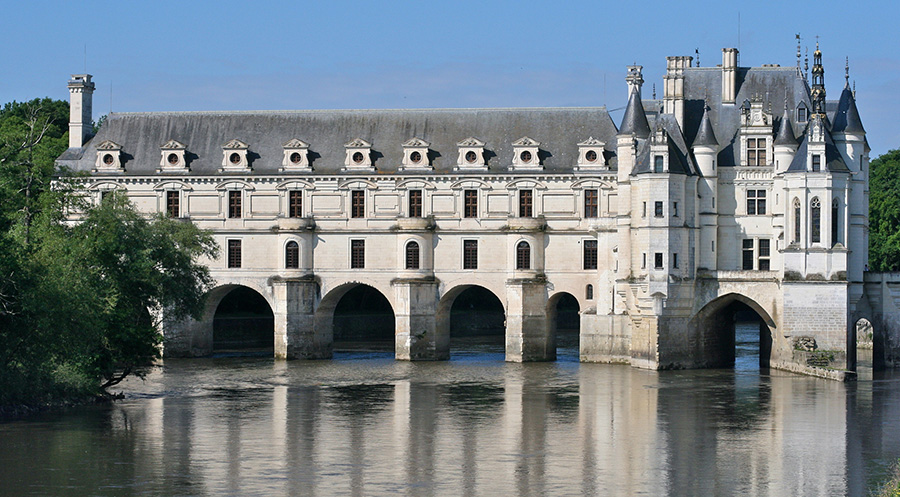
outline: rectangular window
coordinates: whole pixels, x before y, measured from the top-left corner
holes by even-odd
[[[812,171],[815,172],[819,172],[821,169],[821,159],[820,155],[813,155],[812,158]]]
[[[242,212],[241,204],[242,196],[242,191],[238,190],[230,190],[228,193],[228,218],[241,218]]]
[[[227,265],[228,268],[240,268],[242,259],[241,251],[241,240],[228,240]]]
[[[166,191],[166,210],[168,217],[175,218],[180,217],[180,208],[179,201],[180,191]]]
[[[413,218],[417,218],[422,217],[422,204],[423,206],[422,190],[409,190],[409,217]]]
[[[584,191],[584,218],[597,218],[599,214],[599,199],[598,190],[594,189],[588,189]]]
[[[750,166],[762,166],[767,165],[766,142],[766,138],[747,138],[747,164]]]
[[[797,113],[797,119],[799,123],[803,123],[807,122],[807,109],[804,107],[799,107]]]
[[[678,217],[678,202],[673,202],[673,217]]]
[[[478,244],[477,240],[463,240],[463,269],[477,269],[478,265]]]
[[[754,239],[743,239],[742,242],[742,270],[754,270]]]
[[[598,244],[597,240],[585,240],[583,247],[583,269],[588,270],[594,270],[598,268]]]
[[[655,217],[663,217],[663,202],[659,201],[656,201],[654,207],[654,213]]]
[[[664,168],[664,157],[662,156],[654,156],[654,172],[657,173],[662,173]]]
[[[673,268],[677,268],[679,267],[678,262],[678,255],[677,253],[673,253],[672,256],[672,264],[671,264]]]
[[[302,191],[298,190],[290,190],[289,193],[289,206],[288,213],[289,217],[296,218],[302,217]]]
[[[758,239],[758,269],[761,271],[766,271],[770,270],[770,239]]]
[[[647,262],[647,255],[646,253],[642,253],[642,258],[641,267],[642,269],[646,268]]]
[[[642,205],[642,217],[646,217],[647,213],[647,202],[643,202]]]
[[[662,269],[663,267],[663,254],[661,253],[655,253],[654,256],[654,268],[657,269]]]
[[[478,190],[464,190],[464,211],[463,215],[467,218],[474,218],[478,216]]]
[[[766,190],[747,190],[747,215],[766,215]]]
[[[351,193],[351,218],[365,218],[365,191],[361,190],[352,190]]]
[[[533,190],[519,190],[519,217],[533,217]]]
[[[351,248],[350,269],[361,269],[365,268],[365,240],[351,240]]]

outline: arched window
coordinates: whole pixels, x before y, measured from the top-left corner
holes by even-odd
[[[288,269],[299,269],[299,246],[297,242],[293,241],[289,241],[285,247],[285,267]]]
[[[831,220],[831,244],[833,245],[840,242],[839,223],[839,202],[837,198],[834,198],[832,203]]]
[[[794,226],[793,239],[793,243],[800,243],[801,227],[801,205],[799,199],[795,198],[793,202],[793,222]]]
[[[405,268],[409,270],[410,269],[420,269],[420,252],[418,243],[414,241],[410,241],[406,246],[406,259]]]
[[[516,250],[516,270],[525,270],[530,269],[530,246],[526,241],[522,241],[517,244]]]
[[[589,283],[586,287],[585,296],[586,300],[593,300],[594,296],[593,294],[594,292],[593,285]]]
[[[814,197],[811,202],[810,207],[810,220],[811,228],[810,239],[811,243],[821,243],[821,204],[818,198]]]

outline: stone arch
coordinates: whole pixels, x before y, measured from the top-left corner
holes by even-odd
[[[436,339],[438,350],[448,350],[451,336],[469,335],[474,336],[499,334],[495,327],[500,326],[505,337],[507,308],[505,302],[492,289],[476,283],[464,283],[455,286],[444,292],[440,297],[435,315]],[[481,301],[485,304],[483,309],[470,309],[471,316],[466,316],[466,312],[454,306],[462,295],[464,300],[459,301],[464,304],[470,296],[481,296]],[[468,323],[472,323],[472,327],[465,329],[461,329]]]
[[[333,287],[324,294],[315,311],[314,324],[316,332],[331,353],[336,338],[347,338],[351,340],[356,340],[364,337],[365,333],[354,334],[355,329],[349,329],[366,320],[366,312],[372,310],[367,307],[370,303],[373,308],[382,309],[389,311],[390,316],[388,321],[386,312],[373,313],[375,319],[371,322],[376,325],[375,332],[371,335],[374,341],[380,341],[381,335],[390,331],[392,344],[393,335],[396,331],[396,312],[394,304],[389,297],[390,293],[386,293],[372,284],[360,282],[346,282]],[[349,305],[355,304],[360,304],[355,307],[358,312],[354,315],[345,315],[341,312]],[[344,302],[345,297],[351,298],[352,302]]]
[[[751,318],[754,313],[759,322],[759,363],[761,367],[768,367],[771,361],[776,324],[771,313],[753,299],[739,293],[727,293],[708,302],[692,317],[689,329],[696,333],[695,348],[695,361],[699,367],[732,367],[735,363],[735,327],[741,318]]]
[[[574,349],[575,358],[578,358],[580,341],[580,313],[584,306],[581,302],[573,293],[562,291],[554,294],[548,299],[546,313],[550,330],[550,338],[555,341],[556,347],[569,350]]]
[[[274,343],[274,314],[275,306],[271,296],[263,286],[249,282],[232,282],[219,285],[207,293],[204,312],[199,326],[194,328],[194,332],[191,338],[191,348],[193,355],[209,355],[224,348],[234,348],[223,342],[228,339],[226,335],[233,335],[234,342],[240,341],[240,323],[234,321],[223,325],[220,307],[235,291],[258,297],[259,306],[266,305],[267,309],[259,309],[259,314],[266,314],[265,319],[270,321],[264,326],[268,327],[270,340],[260,336],[258,340],[265,340],[268,344],[265,348],[272,347]],[[243,347],[237,348],[261,348],[252,346],[246,342]],[[239,316],[244,312],[238,308],[234,314]],[[236,318],[247,320],[254,318],[247,316]],[[232,329],[222,332],[222,326]],[[257,323],[253,326],[262,326],[262,323]],[[235,343],[231,345],[241,345]]]

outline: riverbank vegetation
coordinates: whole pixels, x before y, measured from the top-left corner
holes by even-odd
[[[900,149],[889,151],[872,161],[870,165],[869,189],[870,195],[869,216],[869,269],[875,271],[900,271]]]
[[[123,194],[108,194],[99,203],[82,195],[80,177],[55,170],[54,160],[67,148],[68,103],[44,99],[5,105],[0,111],[0,230],[0,412],[41,408],[47,405],[72,403],[107,396],[106,389],[132,374],[142,375],[157,357],[162,338],[156,326],[164,308],[167,320],[199,315],[211,280],[207,268],[197,262],[200,257],[215,257],[218,249],[211,235],[188,222],[160,217],[149,218],[137,212]],[[79,213],[80,223],[70,222],[71,213]]]

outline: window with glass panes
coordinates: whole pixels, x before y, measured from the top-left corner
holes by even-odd
[[[241,204],[242,196],[242,192],[239,190],[229,190],[228,193],[228,218],[241,218],[242,210]]]
[[[477,240],[463,240],[463,269],[477,269],[478,265],[478,244]]]
[[[228,240],[227,261],[227,268],[240,268],[242,258],[241,253],[242,249],[240,240]]]
[[[180,207],[179,203],[180,197],[180,191],[166,191],[166,210],[168,217],[177,218],[180,216]]]
[[[285,268],[290,269],[295,269],[299,268],[299,244],[295,241],[291,241],[286,244],[285,249]]]
[[[351,240],[351,252],[350,269],[361,269],[365,268],[365,240]]]
[[[811,243],[821,243],[821,203],[817,197],[811,201],[810,208],[810,222],[811,226],[810,235],[810,239]]]
[[[533,213],[533,190],[519,190],[519,217],[532,217]]]
[[[598,190],[594,189],[588,189],[584,191],[584,218],[596,218],[599,214],[599,197]]]
[[[422,211],[423,201],[422,190],[410,190],[408,194],[409,195],[408,200],[409,205],[408,206],[409,217],[416,217],[414,218],[422,217],[423,213]]]
[[[742,242],[742,270],[754,270],[754,239],[743,239]]]
[[[478,216],[478,190],[464,190],[464,211],[463,215],[467,218],[473,218]]]
[[[361,218],[365,217],[365,192],[362,190],[352,190],[351,193],[351,218]]]
[[[406,246],[406,254],[405,269],[420,269],[420,255],[419,244],[414,241],[410,241]]]
[[[766,190],[747,190],[747,215],[766,215]]]
[[[770,239],[758,239],[758,270],[762,271],[766,271],[770,270]]]
[[[530,246],[526,241],[522,241],[517,244],[516,253],[516,270],[526,270],[530,269]]]
[[[298,190],[290,190],[289,193],[289,211],[288,213],[289,217],[297,218],[302,217],[302,191]]]
[[[597,240],[585,240],[583,246],[583,269],[588,270],[595,270],[598,266],[598,244]]]
[[[762,166],[767,164],[766,149],[766,138],[747,138],[747,164],[750,166]]]

